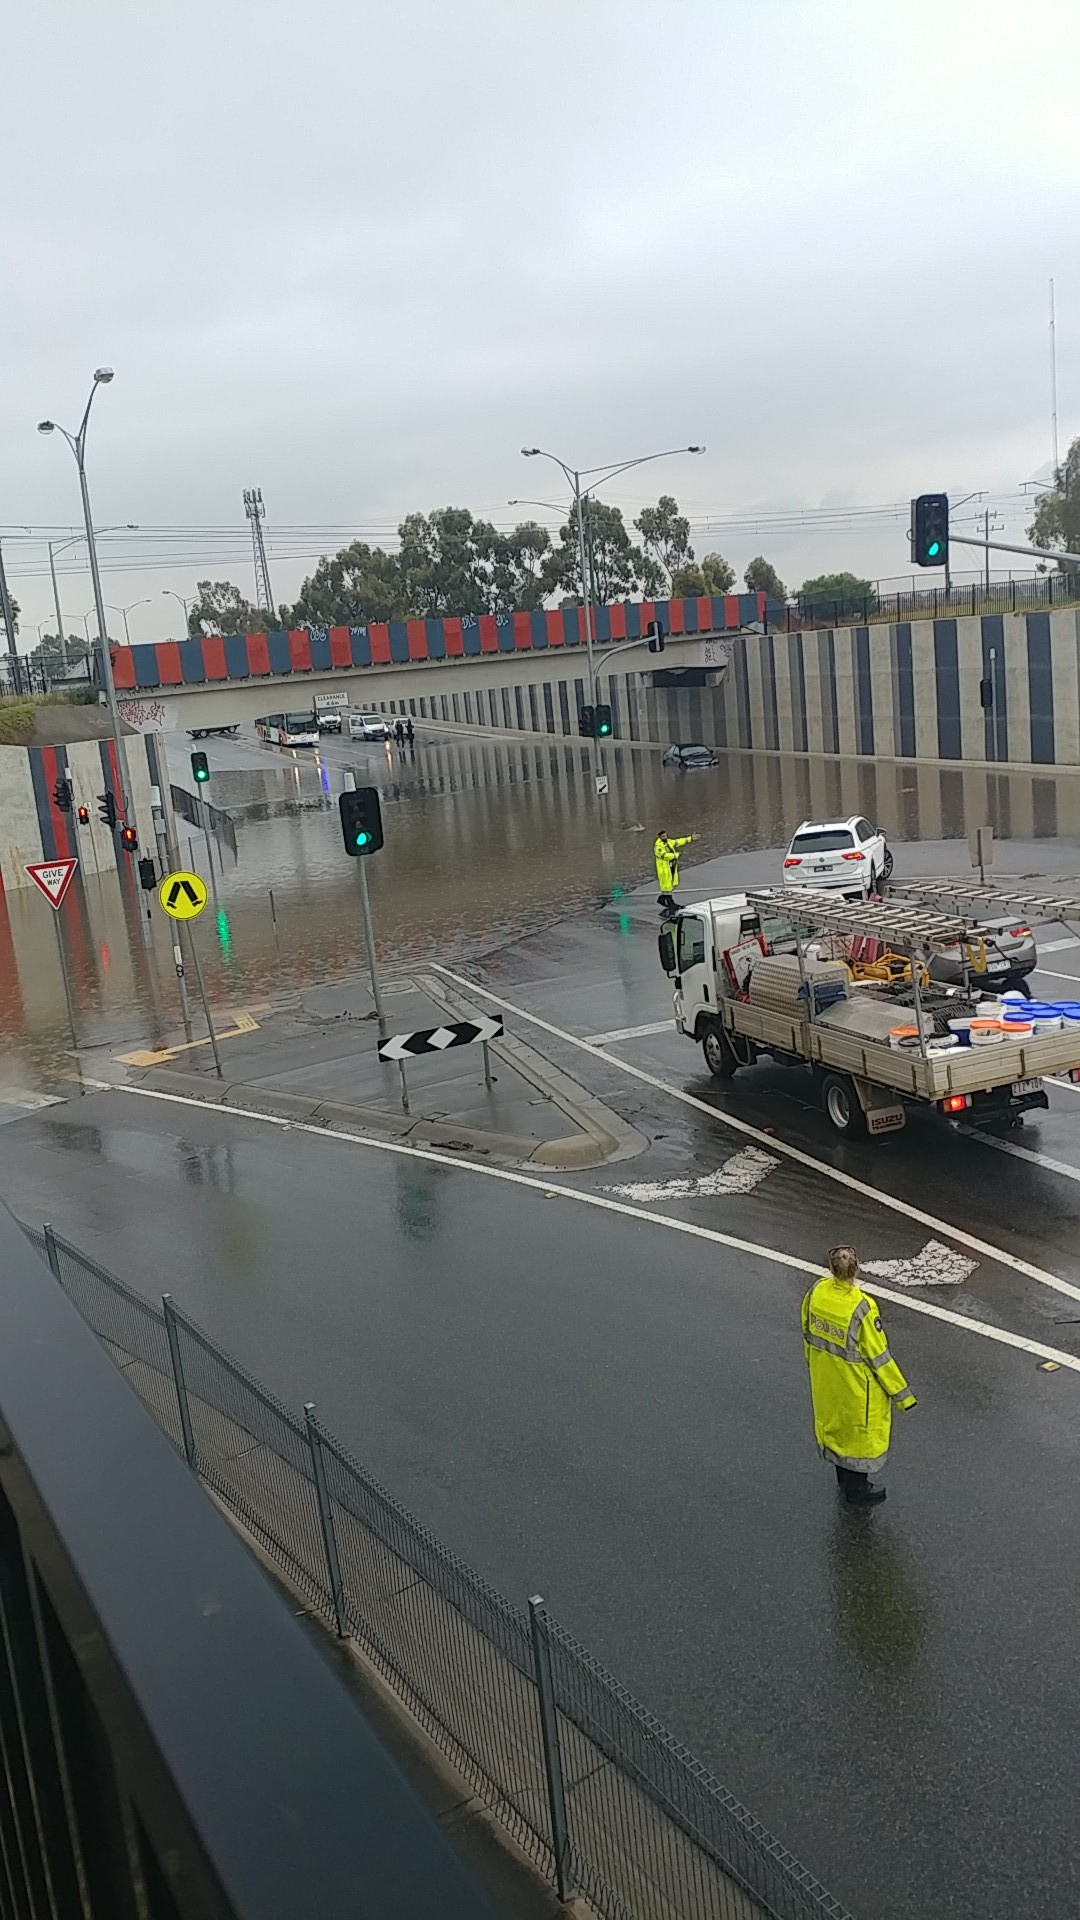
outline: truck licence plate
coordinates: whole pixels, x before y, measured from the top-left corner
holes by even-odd
[[[1015,1097],[1040,1091],[1041,1086],[1041,1078],[1026,1078],[1012,1084],[1011,1092]]]

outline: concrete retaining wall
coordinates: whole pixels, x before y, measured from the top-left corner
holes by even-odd
[[[25,871],[27,864],[76,856],[83,874],[115,870],[119,859],[126,862],[129,856],[117,852],[117,836],[98,818],[99,796],[105,789],[120,790],[115,770],[115,748],[112,740],[90,740],[64,745],[24,748],[0,745],[0,889],[7,890],[33,885]],[[149,755],[156,744],[135,735],[125,739],[133,793],[134,823],[139,834],[140,852],[156,853],[151,808]],[[73,788],[73,811],[65,815],[55,804],[54,789],[60,779],[67,779]],[[90,821],[80,826],[75,809],[82,803],[89,807]]]

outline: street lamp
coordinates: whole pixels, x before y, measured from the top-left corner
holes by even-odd
[[[188,633],[188,623],[189,609],[194,602],[186,598],[174,590],[168,589],[162,589],[162,597],[172,597],[178,600],[184,610],[185,626],[185,637]]]
[[[117,606],[107,603],[108,610],[119,612],[123,618],[125,634],[125,644],[130,648],[131,642],[128,621],[129,612],[142,605],[151,603],[149,598],[144,598],[125,606]]]
[[[48,551],[57,627],[57,633],[60,645],[65,674],[69,666],[58,588],[55,560],[55,556],[78,544],[84,536],[78,535],[61,542],[48,541]],[[136,523],[124,523],[116,526],[101,529],[102,533],[126,530],[137,530]]]
[[[699,454],[706,452],[705,446],[693,445],[688,447],[666,450],[603,467],[579,470],[570,468],[559,456],[538,447],[521,447],[523,457],[545,457],[559,467],[572,487],[578,534],[579,560],[585,616],[585,631],[591,701],[597,700],[597,687],[593,654],[593,620],[591,583],[586,553],[582,501],[602,485],[626,471],[652,461],[682,453]],[[583,488],[581,483],[591,475],[597,476]]]
[[[78,432],[74,435],[51,419],[39,422],[38,431],[47,434],[59,430],[72,450],[78,469],[96,612],[101,643],[102,672],[117,757],[117,764],[121,789],[121,816],[127,822],[131,811],[132,795],[124,738],[122,733],[110,652],[91,508],[85,468],[85,442],[90,411],[99,385],[110,383],[114,376],[112,368],[103,367],[95,370],[92,386]]]

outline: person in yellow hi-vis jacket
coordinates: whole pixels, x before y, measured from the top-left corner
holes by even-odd
[[[830,1271],[815,1283],[802,1302],[802,1328],[809,1372],[816,1441],[823,1458],[834,1465],[841,1493],[853,1504],[874,1504],[886,1498],[885,1487],[872,1485],[869,1475],[883,1468],[888,1457],[893,1406],[906,1410],[916,1406],[916,1398],[889,1349],[876,1302],[858,1283],[858,1256],[851,1246],[837,1246],[829,1255]]]
[[[672,894],[679,884],[679,870],[680,850],[694,841],[698,836],[692,835],[678,837],[661,830],[657,835],[654,844],[654,858],[659,894],[659,906],[669,914],[673,909]]]

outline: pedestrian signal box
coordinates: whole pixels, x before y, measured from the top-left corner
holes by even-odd
[[[207,782],[210,777],[207,756],[204,751],[193,751],[190,757],[193,778],[198,785]]]
[[[583,705],[579,710],[579,736],[586,738],[595,738],[596,727],[595,722],[595,708],[590,705]]]
[[[382,848],[384,841],[378,790],[372,786],[343,792],[339,795],[339,807],[345,850],[352,857],[368,855]]]
[[[88,806],[84,804],[80,804],[77,808],[76,813],[79,825],[88,825],[90,822],[90,811]]]
[[[612,735],[612,711],[610,705],[599,704],[594,708],[595,738],[606,738]]]
[[[128,824],[121,827],[120,838],[121,848],[128,853],[135,853],[138,848],[138,838],[136,829]]]
[[[949,503],[947,493],[918,495],[912,502],[911,521],[911,547],[913,561],[921,567],[945,567],[948,559],[949,523]]]

